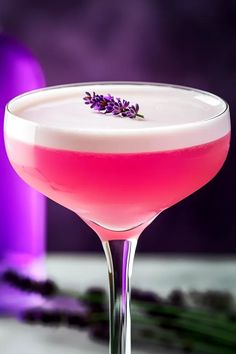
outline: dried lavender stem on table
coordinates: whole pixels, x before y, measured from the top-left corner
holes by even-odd
[[[177,290],[172,291],[166,299],[152,292],[133,289],[132,296],[133,337],[135,342],[148,347],[159,345],[206,354],[232,354],[236,352],[236,316],[234,297],[227,292],[211,291],[202,292],[194,291],[187,293]],[[91,337],[102,340],[108,340],[108,301],[106,291],[100,288],[91,288],[82,294],[72,293],[62,290],[51,280],[39,282],[12,271],[7,271],[2,276],[1,280],[22,291],[37,293],[42,295],[47,302],[55,303],[55,308],[47,309],[46,307],[29,309],[22,313],[20,317],[23,321],[33,324],[39,324],[53,326],[64,326],[81,329],[87,329]],[[61,296],[69,298],[75,298],[78,303],[83,304],[86,310],[82,312],[76,312],[58,309],[56,299]],[[194,308],[188,305],[190,299]]]

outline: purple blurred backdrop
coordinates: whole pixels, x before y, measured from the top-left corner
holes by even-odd
[[[236,80],[236,2],[232,0],[170,0],[160,1],[134,0],[113,2],[109,0],[92,1],[84,0],[73,0],[50,2],[39,0],[0,0],[0,28],[23,42],[38,58],[45,72],[48,85],[76,82],[107,80],[127,80],[165,82],[191,86],[211,91],[223,97],[230,103],[233,131],[231,150],[227,161],[223,169],[213,181],[195,194],[160,215],[144,233],[139,242],[139,250],[147,252],[171,252],[236,253],[236,224],[234,220],[234,203],[236,191],[234,183],[236,179],[234,118],[236,110],[235,90]],[[100,243],[91,230],[71,212],[49,201],[48,206],[48,250],[53,251],[101,251]]]

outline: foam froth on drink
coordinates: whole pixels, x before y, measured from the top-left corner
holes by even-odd
[[[170,150],[194,146],[210,142],[225,136],[230,130],[229,114],[226,103],[217,96],[198,90],[174,86],[145,84],[100,84],[62,86],[32,92],[18,97],[10,102],[6,111],[7,119],[5,127],[5,134],[10,137],[27,143],[50,148],[79,151],[120,153],[161,151]],[[132,104],[138,103],[145,119],[131,119],[93,111],[82,101],[86,91],[105,95],[109,93],[114,96],[126,99]]]

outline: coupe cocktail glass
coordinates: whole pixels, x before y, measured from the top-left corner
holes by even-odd
[[[113,83],[105,82],[62,86],[33,91],[15,98],[7,105],[5,117],[5,141],[8,157],[15,171],[30,185],[48,197],[75,212],[94,230],[101,239],[106,256],[108,265],[110,292],[110,354],[131,354],[130,336],[130,279],[137,240],[141,233],[159,213],[186,197],[204,185],[214,177],[222,166],[228,153],[230,138],[230,122],[228,105],[221,98],[203,91],[177,86],[146,83]],[[112,95],[126,99],[133,103],[139,103],[144,119],[121,118],[92,111],[88,106],[84,105],[83,97],[86,91]]]

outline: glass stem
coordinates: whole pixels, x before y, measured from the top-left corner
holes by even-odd
[[[115,240],[103,242],[103,246],[107,260],[109,277],[110,299],[110,339],[109,354],[131,354],[131,328],[130,305],[130,280],[132,271],[133,263],[137,241],[136,239],[130,239],[128,240]]]

